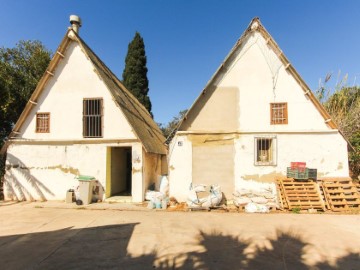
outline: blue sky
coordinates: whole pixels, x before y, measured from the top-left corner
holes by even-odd
[[[150,90],[149,94],[152,102],[155,121],[165,123],[172,119],[181,110],[189,108],[235,43],[247,27],[252,18],[257,16],[276,41],[285,54],[312,90],[316,90],[320,78],[324,78],[327,73],[332,72],[333,77],[329,84],[333,87],[336,83],[337,75],[340,70],[342,76],[348,73],[348,85],[360,85],[360,1],[305,1],[274,1],[198,0],[133,0],[113,1],[105,0],[99,1],[89,0],[85,1],[65,0],[0,0],[0,46],[13,47],[20,39],[40,40],[50,50],[55,51],[69,24],[69,15],[74,14],[79,15],[84,22],[79,34],[87,43],[121,80],[128,43],[133,39],[136,30],[144,37],[148,62]]]

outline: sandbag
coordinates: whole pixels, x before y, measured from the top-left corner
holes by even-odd
[[[245,212],[250,213],[268,213],[269,211],[269,207],[265,205],[259,204],[258,204],[251,202],[252,203],[248,203],[245,207]]]
[[[161,178],[159,191],[165,195],[166,196],[168,196],[169,190],[169,182],[167,176],[163,175]]]

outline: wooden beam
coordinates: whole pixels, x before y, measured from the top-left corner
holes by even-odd
[[[55,52],[63,58],[66,56],[59,51]]]

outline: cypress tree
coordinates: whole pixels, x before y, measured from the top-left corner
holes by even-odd
[[[123,77],[123,83],[128,90],[142,103],[152,116],[151,109],[151,102],[147,92],[149,92],[148,83],[147,72],[148,70],[146,65],[147,61],[144,42],[139,32],[136,32],[133,40],[129,43],[127,55],[125,61],[125,67],[122,75]]]

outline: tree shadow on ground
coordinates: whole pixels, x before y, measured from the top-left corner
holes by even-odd
[[[74,229],[70,227],[59,230],[52,231],[18,235],[4,236],[0,237],[0,256],[2,259],[0,265],[2,269],[110,269],[123,269],[122,266],[128,264],[128,259],[127,248],[134,229],[138,223],[129,223],[131,224],[112,225],[95,227],[80,229]],[[155,254],[148,254],[141,257],[141,262],[151,264],[156,258]],[[136,260],[130,264],[136,265]]]
[[[291,269],[328,270],[359,269],[360,263],[360,253],[349,251],[344,256],[339,258],[332,264],[329,257],[323,256],[323,260],[313,265],[308,265],[304,259],[312,246],[298,233],[292,230],[275,230],[275,236],[270,236],[260,243],[254,239],[240,237],[242,236],[225,235],[217,231],[213,231],[209,233],[203,231],[199,231],[198,244],[203,248],[199,251],[191,252],[176,257],[171,260],[163,260],[158,264],[155,263],[157,269],[245,269],[243,270],[252,269],[266,270]]]
[[[186,254],[184,262],[181,268],[188,269],[234,269],[233,266],[242,266],[246,258],[244,251],[251,242],[249,240],[245,240],[235,236],[229,235],[223,235],[221,232],[215,231],[208,233],[200,230],[198,238],[198,244],[202,247],[203,251],[197,251]]]
[[[274,235],[259,239],[224,234],[218,231],[200,231],[197,238],[190,246],[193,251],[170,255],[160,251],[155,246],[148,252],[144,251],[141,255],[137,256],[128,252],[129,243],[137,223],[102,226],[81,229],[67,228],[59,230],[26,234],[4,236],[0,237],[0,256],[2,260],[0,264],[2,269],[262,269],[351,269],[357,269],[360,264],[360,254],[350,251],[334,263],[330,263],[330,258],[326,258],[314,265],[307,265],[303,258],[310,252],[308,248],[312,246],[300,236],[292,231],[277,230]],[[149,246],[149,242],[144,242],[144,246]]]
[[[253,253],[251,253],[248,259],[244,265],[244,269],[296,269],[300,270],[304,269],[308,269],[308,266],[304,263],[303,259],[306,249],[309,245],[301,236],[290,230],[286,232],[284,231],[277,230],[275,237],[268,237],[266,245],[256,247]]]

